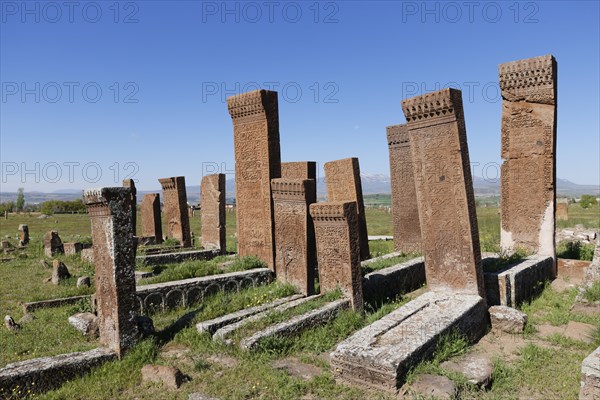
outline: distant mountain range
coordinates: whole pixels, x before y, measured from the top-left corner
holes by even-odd
[[[389,194],[391,185],[389,176],[382,174],[376,174],[362,173],[361,176],[363,194]],[[38,203],[50,200],[73,200],[81,197],[82,190],[70,189],[61,189],[49,193],[45,193],[36,191],[30,192],[25,192],[25,198],[27,203]],[[600,197],[600,185],[583,185],[577,184],[565,179],[557,179],[557,195],[565,197],[578,197],[584,194],[594,194]],[[476,196],[500,196],[500,184],[499,180],[489,180],[476,176],[474,179],[474,190]],[[200,198],[200,185],[186,186],[189,203],[198,203]],[[232,178],[226,181],[226,195],[228,200],[235,198],[235,180]],[[324,176],[317,180],[317,195],[321,198],[326,197],[326,189]],[[0,192],[0,202],[15,201],[17,196],[17,192]],[[146,191],[138,190],[137,198],[140,203],[144,195],[148,193],[161,192],[158,188],[154,191]]]

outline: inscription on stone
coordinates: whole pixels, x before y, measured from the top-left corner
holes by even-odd
[[[185,176],[174,177],[159,179],[163,192],[164,212],[167,228],[167,237],[178,239],[183,247],[191,247],[191,235],[187,205],[187,197],[185,185]]]

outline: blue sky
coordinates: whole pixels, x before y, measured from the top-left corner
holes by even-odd
[[[405,122],[400,104],[402,99],[447,86],[462,87],[470,155],[475,175],[482,176],[484,165],[490,179],[495,178],[499,161],[501,102],[498,90],[498,63],[552,53],[558,61],[558,115],[557,176],[582,184],[600,184],[599,99],[600,10],[598,2],[360,2],[201,2],[183,1],[81,2],[71,6],[58,2],[1,1],[0,78],[2,85],[0,104],[0,157],[2,164],[2,192],[25,186],[26,191],[113,186],[132,172],[140,189],[158,189],[158,178],[185,174],[188,185],[199,184],[203,173],[213,172],[217,164],[223,173],[233,170],[233,130],[224,97],[257,86],[278,90],[282,161],[315,160],[321,165],[326,161],[353,156],[359,157],[362,172],[389,174],[385,126]]]

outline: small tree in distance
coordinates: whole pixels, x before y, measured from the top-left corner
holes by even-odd
[[[24,197],[24,188],[19,188],[18,191],[16,202],[16,210],[17,212],[21,212],[23,211],[25,202]]]

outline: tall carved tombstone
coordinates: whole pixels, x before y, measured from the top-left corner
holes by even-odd
[[[225,204],[225,174],[212,174],[203,177],[201,183],[201,232],[202,246],[206,248],[215,248],[220,249],[223,254],[226,250],[226,233]]]
[[[120,356],[135,343],[137,333],[136,316],[137,305],[135,277],[135,254],[131,213],[131,189],[122,187],[91,189],[84,192],[84,199],[91,222],[94,258],[97,308],[100,337],[100,342],[112,349]]]
[[[191,247],[191,235],[187,205],[187,197],[185,185],[185,179],[183,176],[175,177],[158,179],[163,189],[164,212],[165,218],[167,225],[167,236],[178,239],[183,247]]]
[[[409,134],[407,125],[401,124],[386,127],[389,152],[391,185],[394,249],[406,253],[421,252],[421,232],[414,176]]]
[[[368,235],[361,183],[359,163],[358,158],[347,158],[325,163],[324,167],[328,199],[329,202],[345,202],[352,201],[357,203],[358,224],[361,260],[369,259],[369,252]]]
[[[458,293],[477,294],[485,299],[476,213],[461,94],[461,90],[451,89],[445,89],[402,101],[403,112],[406,118],[410,139],[420,220],[427,284],[431,290],[450,290]]]
[[[316,173],[316,162],[312,161],[300,161],[296,162],[281,162],[281,178],[296,179],[308,179],[317,180]]]
[[[136,235],[137,217],[137,190],[135,186],[135,183],[133,179],[125,179],[122,183],[123,187],[127,187],[131,189],[131,205],[132,203],[131,211],[131,215],[133,226],[133,232],[134,236]]]
[[[509,252],[521,248],[556,259],[555,244],[555,172],[557,64],[552,55],[538,57],[499,65],[499,76],[502,99],[502,122],[501,127],[502,137],[501,156],[504,161],[501,170],[501,247]],[[556,276],[556,264],[552,272]]]
[[[310,205],[310,213],[314,222],[317,247],[317,254],[319,269],[319,281],[321,293],[334,290],[338,287],[351,299],[353,309],[363,311],[362,276],[360,258],[359,220],[356,202],[322,202]]]
[[[162,225],[161,215],[160,196],[158,193],[153,193],[149,194],[145,194],[143,198],[141,206],[142,228],[142,236],[148,237],[151,236],[155,238],[155,243],[159,244],[163,242]]]
[[[275,267],[274,224],[273,205],[271,195],[271,179],[281,177],[281,167],[277,91],[258,90],[227,98],[228,108],[234,127],[234,138],[237,220],[238,253],[240,256],[255,255],[265,262],[273,271]]]
[[[276,266],[275,270],[278,281],[293,284],[302,294],[309,295],[314,293],[314,287],[316,260],[316,249],[314,228],[312,218],[309,211],[309,205],[315,202],[315,181],[311,179],[291,179],[281,178],[272,180],[272,193],[274,202],[275,222]]]

